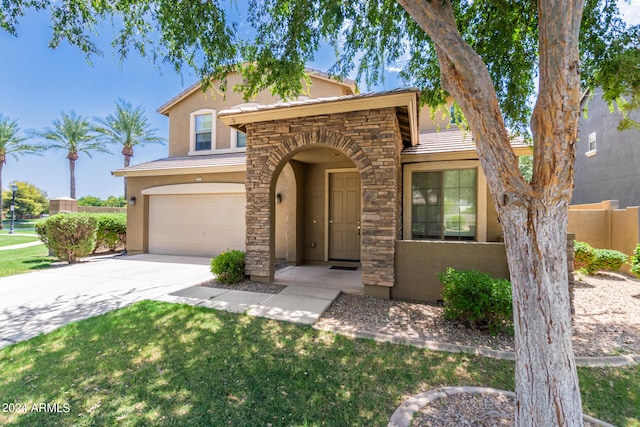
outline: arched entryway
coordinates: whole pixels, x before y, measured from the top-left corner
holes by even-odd
[[[291,158],[284,166],[276,178],[275,201],[275,256],[277,262],[296,265],[334,261],[350,262],[359,264],[361,257],[361,244],[362,190],[360,174],[352,160],[344,153],[323,144],[305,146],[293,152]]]
[[[327,172],[327,177],[307,176],[300,165],[306,156],[335,153],[345,157],[345,167],[359,179],[360,223],[360,259],[364,294],[387,298],[394,283],[395,241],[401,237],[401,153],[403,146],[403,134],[399,110],[393,105],[366,109],[367,98],[363,97],[354,104],[324,106],[321,102],[295,110],[279,107],[275,110],[259,109],[221,114],[225,122],[245,131],[247,136],[246,219],[247,226],[246,249],[246,271],[255,280],[270,281],[274,280],[276,249],[276,206],[278,202],[277,179],[285,167],[291,166],[297,181],[299,176],[310,182],[297,186],[297,204],[306,198],[306,185],[318,186],[326,191],[331,173]],[[303,210],[303,222],[297,221],[296,235],[301,246],[296,248],[299,257],[312,250],[320,252],[329,251],[328,245],[316,239],[308,240],[303,231],[306,227],[323,227],[322,220],[313,222],[316,212]],[[377,98],[376,105],[397,103],[397,93]],[[399,94],[413,103],[414,92]],[[357,106],[357,111],[338,111],[350,105]],[[337,111],[324,113],[326,109]]]

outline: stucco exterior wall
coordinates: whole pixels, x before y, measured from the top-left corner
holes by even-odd
[[[633,254],[634,249],[640,242],[640,207],[629,207],[625,209],[617,209],[619,203],[614,200],[608,200],[598,203],[579,205],[572,205],[569,210],[568,232],[573,233],[577,241],[585,242],[596,248],[617,250],[629,256]],[[622,272],[630,273],[630,264],[624,264],[621,268]]]
[[[576,145],[575,172],[575,183],[572,204],[578,204],[597,203],[603,200],[612,199],[618,200],[620,208],[640,205],[640,168],[637,163],[640,158],[640,129],[616,130],[622,116],[617,110],[610,111],[609,107],[600,97],[598,89],[593,97],[586,99],[583,103],[584,114],[580,118],[578,132],[578,141]],[[589,153],[589,136],[594,132],[596,139],[596,150]],[[636,120],[640,120],[640,110],[635,110],[630,116]]]
[[[201,109],[213,109],[217,112],[245,102],[241,93],[234,92],[229,89],[226,94],[218,93],[214,90],[208,90],[204,92],[198,90],[192,93],[171,108],[168,114],[169,118],[169,157],[179,157],[188,156],[190,148],[190,114]],[[341,96],[347,94],[347,87],[321,79],[311,77],[312,85],[308,88],[310,97],[316,98],[336,96]],[[216,118],[216,139],[215,144],[217,149],[229,148],[231,139],[231,128],[227,126],[220,120]],[[279,101],[279,97],[272,96],[269,91],[262,91],[251,102],[263,104],[272,104]],[[239,74],[228,75],[228,88],[242,83],[242,78]]]
[[[460,270],[466,270],[473,269],[490,274],[495,277],[509,279],[509,272],[504,243],[433,241],[399,240],[395,242],[396,255],[395,260],[396,282],[391,291],[391,298],[414,299],[430,302],[442,301],[442,286],[437,277],[438,273],[450,267]]]

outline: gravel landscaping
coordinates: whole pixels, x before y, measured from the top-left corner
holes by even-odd
[[[506,334],[494,336],[485,331],[473,330],[442,318],[442,307],[413,301],[393,300],[383,300],[367,297],[342,294],[316,323],[316,327],[329,329],[338,328],[348,331],[356,330],[462,345],[477,346],[496,350],[513,351],[513,337]],[[629,354],[640,354],[640,281],[621,274],[611,273],[601,273],[594,276],[583,277],[576,281],[575,292],[574,349],[577,356],[595,356]]]

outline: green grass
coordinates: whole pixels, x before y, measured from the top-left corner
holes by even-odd
[[[33,242],[39,240],[37,236],[28,236],[12,235],[0,234],[0,247],[7,246],[15,245],[23,243]]]
[[[4,250],[0,251],[0,277],[8,276],[48,267],[58,259],[48,256],[48,249],[43,245],[40,245],[19,249]]]
[[[392,412],[407,396],[444,385],[480,385],[513,390],[513,363],[466,355],[439,353],[403,346],[351,339],[295,325],[197,307],[145,301],[126,308],[66,326],[51,333],[0,350],[0,395],[5,401],[26,405],[26,414],[0,413],[0,425],[77,426],[99,425],[150,426],[266,426],[386,426]],[[580,370],[581,379],[590,385],[591,390],[584,395],[586,412],[598,417],[601,409],[612,416],[606,421],[628,426],[640,417],[640,371],[631,369]],[[58,404],[59,413],[32,412],[33,404]],[[622,389],[625,395],[612,396],[611,384]]]

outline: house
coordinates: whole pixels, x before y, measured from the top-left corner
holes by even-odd
[[[128,178],[129,201],[127,246],[129,253],[162,253],[211,257],[227,249],[246,249],[246,270],[253,280],[273,281],[277,260],[294,265],[339,263],[361,266],[364,294],[385,298],[441,299],[437,273],[447,267],[480,269],[500,277],[509,277],[502,234],[470,133],[450,128],[451,114],[447,111],[432,116],[427,110],[419,114],[419,90],[403,89],[359,95],[352,81],[336,82],[323,73],[311,71],[310,96],[284,102],[262,93],[251,103],[245,103],[235,94],[228,94],[226,99],[210,99],[194,85],[158,109],[170,119],[169,157],[112,172]],[[517,154],[526,155],[529,149],[522,140],[512,142]]]
[[[602,90],[597,88],[594,92],[586,92],[581,101],[583,113],[579,121],[578,140],[576,147],[575,172],[575,184],[572,205],[598,203],[605,200],[618,200],[618,207],[623,208],[640,205],[640,132],[638,128],[619,131],[617,127],[622,117],[617,108],[611,109],[602,98]],[[631,112],[631,118],[640,121],[640,110]]]

